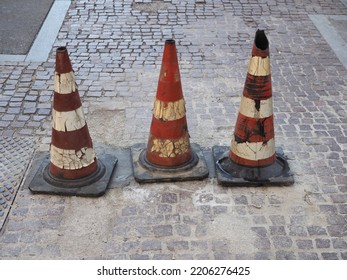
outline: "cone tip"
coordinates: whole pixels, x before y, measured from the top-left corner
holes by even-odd
[[[167,44],[175,44],[175,40],[173,39],[168,39],[164,42]]]
[[[68,53],[67,48],[64,46],[60,47],[58,47],[56,51],[56,62],[55,71],[59,73],[67,73],[73,71],[70,59]]]
[[[265,50],[269,47],[269,43],[264,31],[265,30],[260,30],[259,28],[256,32],[255,38],[254,42],[256,46],[258,49]]]
[[[67,51],[67,48],[63,46],[62,47],[58,47],[57,50],[57,52],[63,52]]]

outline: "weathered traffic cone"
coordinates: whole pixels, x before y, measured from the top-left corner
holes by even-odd
[[[208,171],[202,152],[196,144],[191,145],[189,139],[189,135],[186,116],[185,103],[183,95],[178,62],[175,41],[166,39],[165,44],[156,96],[154,103],[152,120],[150,130],[150,134],[148,139],[147,148],[143,150],[142,145],[136,145],[132,147],[133,162],[135,179],[140,182],[177,181],[200,179],[207,177]]]
[[[234,134],[232,138],[230,150],[223,154],[221,147],[214,147],[213,151],[216,162],[217,178],[220,183],[232,185],[247,184],[278,184],[289,185],[294,183],[293,177],[289,172],[289,167],[281,149],[276,154],[274,132],[273,107],[269,52],[269,42],[263,30],[257,30],[253,46],[251,59],[249,65],[239,112],[235,128]]]
[[[56,61],[54,81],[54,94],[52,110],[52,133],[50,149],[50,162],[43,171],[43,177],[45,184],[40,185],[35,182],[28,187],[35,193],[52,193],[70,195],[97,196],[105,193],[110,178],[117,161],[116,157],[109,155],[103,155],[104,160],[97,160],[93,145],[85,118],[74,74],[66,47],[59,47],[56,52]]]
[[[94,173],[98,167],[96,156],[85,118],[78,90],[76,85],[74,73],[71,64],[66,48],[58,48],[56,55],[56,62],[54,84],[54,95],[52,113],[52,133],[50,153],[51,157],[50,168],[51,175],[63,179],[78,179]]]

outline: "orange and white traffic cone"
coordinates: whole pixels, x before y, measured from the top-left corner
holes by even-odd
[[[230,184],[246,183],[257,184],[265,183],[270,184],[293,184],[293,178],[289,173],[289,168],[286,160],[281,151],[277,153],[275,147],[272,92],[269,51],[269,42],[263,30],[257,30],[253,46],[251,59],[249,65],[239,112],[233,137],[231,143],[230,151],[217,160],[217,177],[221,183]],[[219,147],[214,147],[215,158]]]
[[[50,162],[43,172],[43,177],[47,184],[40,187],[35,184],[29,187],[34,192],[45,192],[61,194],[74,195],[95,196],[103,194],[107,187],[102,177],[106,174],[109,178],[117,161],[114,157],[107,155],[107,163],[97,159],[96,155],[85,118],[74,74],[66,47],[59,47],[56,52],[56,62],[54,80],[54,94],[52,110],[52,133],[50,149]]]
[[[152,120],[150,128],[150,134],[148,139],[147,148],[140,151],[136,145],[132,149],[135,175],[135,179],[140,182],[148,182],[201,179],[206,177],[208,173],[207,167],[200,148],[196,145],[190,144],[186,115],[185,102],[183,95],[180,75],[175,40],[166,40],[165,44],[157,90],[156,97],[154,102]],[[154,171],[150,175],[145,169]],[[180,176],[177,176],[177,172],[181,172]]]
[[[58,48],[56,55],[56,62],[54,82],[54,95],[52,113],[52,139],[50,151],[51,157],[50,172],[54,177],[65,179],[78,179],[89,175],[96,171],[97,167],[97,162],[96,155],[85,119],[79,93],[76,85],[74,73],[66,48]]]
[[[154,100],[153,114],[148,143],[146,153],[146,157],[149,162],[156,165],[173,167],[184,164],[194,158],[190,144],[186,116],[185,103],[183,95],[177,56],[175,42],[174,40],[167,40],[165,43],[163,58],[155,101]]]

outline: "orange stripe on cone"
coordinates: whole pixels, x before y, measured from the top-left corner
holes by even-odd
[[[231,160],[240,165],[251,167],[261,167],[271,165],[276,159],[275,151],[274,130],[272,110],[272,93],[270,67],[269,54],[269,43],[263,30],[257,30],[252,50],[252,56],[250,61],[246,80],[243,93],[243,101],[235,127],[234,136],[231,143],[230,154],[229,156]],[[265,114],[265,118],[261,116]]]
[[[255,76],[248,73],[247,74],[243,92],[243,96],[253,99],[262,100],[272,97],[272,92],[271,75],[265,76]]]
[[[53,105],[53,109],[60,112],[66,111],[70,111],[75,110],[81,107],[82,105],[80,99],[78,90],[69,94],[62,94],[55,92],[54,93]]]
[[[54,165],[51,161],[50,166],[50,173],[56,177],[67,179],[77,179],[82,178],[88,176],[92,174],[96,171],[97,167],[97,162],[95,161],[86,167],[74,170],[67,169],[63,169]]]
[[[72,131],[59,131],[52,128],[52,135],[51,144],[58,148],[62,149],[67,150],[71,149],[73,146],[76,151],[80,150],[84,147],[89,147],[90,149],[93,145],[92,140],[89,135],[88,126],[86,125],[80,129]]]
[[[237,129],[234,133],[237,142],[241,143],[244,142],[266,142],[273,138],[274,138],[273,116],[266,118],[258,118],[260,119],[254,118],[246,117],[239,113],[236,125]]]
[[[185,114],[185,109],[176,48],[174,40],[166,40],[165,43],[163,56],[156,95],[156,99],[154,103],[153,114],[149,137],[146,152],[146,160],[150,163],[160,166],[169,167],[174,167],[185,164],[191,160],[193,156],[189,140],[189,136]]]
[[[76,85],[73,71],[66,47],[57,48],[56,55],[55,78],[55,85],[53,105],[53,109],[51,153],[50,173],[56,177],[66,179],[78,179],[92,174],[97,168],[97,162],[88,128],[85,122],[77,87]]]

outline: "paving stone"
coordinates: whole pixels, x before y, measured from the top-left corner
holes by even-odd
[[[347,225],[338,225],[334,226],[328,226],[327,229],[330,236],[337,237],[342,237],[347,235]]]
[[[164,203],[177,203],[177,194],[171,193],[165,193],[162,196],[162,198],[161,202]]]
[[[304,249],[308,250],[309,249],[313,249],[313,244],[312,240],[296,240],[296,244],[299,249]]]
[[[334,239],[332,240],[333,248],[338,249],[347,249],[347,244],[346,240],[345,240],[341,238],[337,238],[339,239]]]
[[[329,239],[324,239],[318,238],[320,239],[315,239],[316,247],[319,248],[330,248],[330,245],[331,243]]]
[[[339,258],[338,259],[338,254],[336,253],[324,252],[326,253],[321,253],[323,259],[326,260],[338,260]]]
[[[123,208],[122,211],[122,216],[126,216],[135,215],[137,214],[137,207],[135,206],[128,206],[130,207]]]
[[[143,251],[152,251],[161,250],[162,248],[161,242],[158,240],[150,240],[142,242],[141,247]]]
[[[135,249],[136,250],[138,248],[139,244],[139,242],[135,241],[137,242],[131,241],[127,241],[123,243],[122,246],[122,251],[127,252],[131,251]]]
[[[130,255],[130,260],[149,260],[149,255],[137,254],[132,254],[134,255]]]
[[[288,226],[289,231],[289,235],[292,236],[307,236],[307,231],[305,227],[301,225],[297,225],[299,226]]]
[[[292,239],[286,236],[272,236],[271,239],[276,249],[277,248],[291,248],[293,243]]]
[[[169,260],[173,259],[173,255],[171,254],[154,254],[153,259],[154,260]]]
[[[269,216],[269,218],[271,221],[273,225],[277,226],[281,226],[285,225],[285,217],[280,215],[273,215]]]
[[[153,231],[156,238],[157,237],[172,236],[173,234],[173,227],[170,225],[158,225],[153,227]]]
[[[307,252],[298,252],[298,258],[301,260],[319,260],[319,257],[317,253]]]
[[[327,218],[328,224],[333,225],[343,225],[347,224],[346,216],[342,215],[329,215]]]
[[[307,228],[309,235],[327,235],[327,233],[326,229],[319,226],[311,226],[307,227]]]
[[[168,242],[167,243],[167,247],[169,251],[174,251],[187,250],[189,249],[189,245],[188,241],[170,241]]]
[[[273,235],[286,235],[285,227],[283,226],[270,226],[270,234]]]
[[[165,214],[172,213],[172,205],[168,204],[160,204],[159,206],[158,204],[158,208],[157,210],[159,214]]]
[[[177,225],[174,227],[176,231],[179,236],[184,236],[188,237],[191,236],[191,227],[188,225]]]
[[[297,259],[294,253],[293,252],[285,251],[277,251],[276,254],[276,259],[279,260],[293,260]]]
[[[268,233],[267,232],[266,228],[264,227],[253,227],[250,229],[258,235],[258,236],[262,237],[266,237]]]

